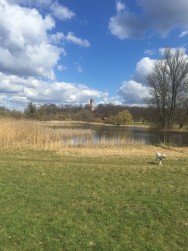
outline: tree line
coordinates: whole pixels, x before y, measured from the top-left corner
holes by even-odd
[[[70,120],[92,122],[96,122],[116,124],[124,124],[129,123],[134,121],[139,122],[146,123],[154,121],[153,113],[152,108],[144,107],[129,107],[121,105],[105,104],[100,104],[96,106],[94,111],[91,111],[89,105],[81,106],[64,105],[48,104],[44,104],[39,106],[32,103],[29,103],[23,112],[18,112],[20,111],[6,109],[5,107],[0,107],[0,118],[4,117],[9,118],[13,118],[18,119],[22,118],[36,120]]]
[[[28,119],[45,120],[73,120],[77,121],[96,122],[115,124],[124,124],[129,123],[134,121],[141,122],[147,122],[151,121],[152,115],[152,108],[142,107],[129,107],[120,105],[106,104],[100,104],[95,107],[94,111],[91,111],[89,105],[81,106],[61,105],[61,106],[53,104],[46,104],[38,106],[30,102],[24,112],[24,116]]]

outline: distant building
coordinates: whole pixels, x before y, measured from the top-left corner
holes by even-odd
[[[92,112],[94,109],[94,99],[90,99],[90,108]]]

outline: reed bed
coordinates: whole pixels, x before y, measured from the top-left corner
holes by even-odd
[[[64,146],[66,140],[72,137],[80,135],[91,135],[93,130],[85,129],[74,129],[68,128],[54,129],[49,127],[42,123],[37,121],[19,120],[2,119],[0,122],[0,148],[3,149],[17,148],[21,149],[25,149],[25,148],[29,149],[52,150],[56,150]]]

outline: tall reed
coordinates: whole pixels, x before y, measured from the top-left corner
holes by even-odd
[[[40,149],[52,149],[54,150],[58,148],[63,146],[65,139],[78,135],[92,134],[92,130],[86,129],[73,129],[69,128],[61,129],[53,129],[44,125],[40,122],[36,121],[25,120],[21,120],[1,119],[0,122],[0,148],[3,149],[18,148],[23,149],[21,148]]]

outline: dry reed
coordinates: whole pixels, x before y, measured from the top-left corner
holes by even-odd
[[[74,136],[81,135],[87,135],[92,134],[92,130],[86,129],[73,129],[69,128],[59,129],[53,129],[44,125],[43,123],[36,121],[20,120],[2,119],[0,122],[0,149],[9,149],[13,148],[26,149],[24,148],[30,149],[51,150],[55,150],[64,146],[65,140]]]

